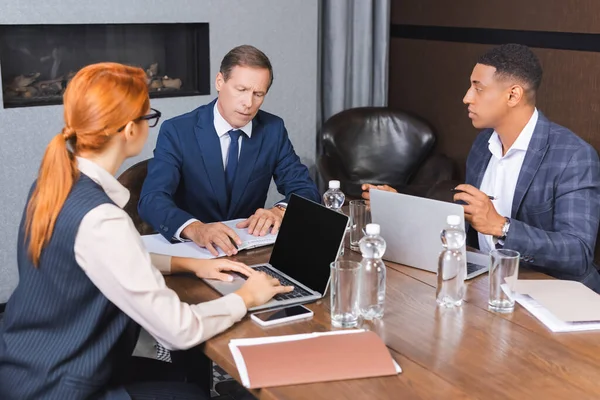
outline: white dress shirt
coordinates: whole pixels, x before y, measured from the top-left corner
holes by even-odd
[[[219,138],[222,155],[223,165],[224,169],[226,168],[228,160],[228,154],[231,141],[231,136],[227,133],[231,130],[235,129],[223,118],[218,109],[218,100],[214,106],[214,115],[213,122],[215,130]],[[184,223],[181,227],[179,227],[174,236],[178,240],[182,240],[181,233],[187,226],[194,222],[198,221],[197,219],[193,218]],[[252,120],[243,127],[239,128],[241,130],[250,138],[252,134]],[[243,139],[243,135],[240,135],[238,144],[239,142],[238,159],[241,152]]]
[[[502,143],[498,135],[494,130],[488,142],[488,147],[492,155],[485,172],[480,188],[480,190],[490,196],[494,196],[497,199],[492,201],[497,212],[501,215],[510,218],[512,209],[512,204],[518,179],[522,165],[538,119],[538,111],[534,108],[534,113],[513,144],[503,156],[502,153]],[[495,244],[491,235],[485,235],[478,233],[479,249],[487,253],[495,248]]]
[[[214,106],[214,117],[213,121],[215,130],[220,140],[221,149],[224,169],[226,168],[228,160],[227,158],[231,142],[231,138],[228,132],[235,129],[223,118],[218,109],[218,100]],[[238,129],[245,133],[250,138],[252,134],[252,119],[249,123]],[[238,140],[239,145],[238,158],[241,152],[243,137],[241,134]]]
[[[101,186],[112,201],[117,205],[103,204],[88,212],[82,220],[75,241],[74,249],[76,261],[92,282],[108,299],[140,325],[168,349],[184,349],[192,347],[227,329],[245,315],[246,307],[241,297],[235,294],[231,294],[216,300],[194,305],[181,302],[176,293],[167,287],[160,271],[169,273],[171,258],[167,256],[151,255],[147,252],[131,219],[123,209],[129,198],[129,191],[124,187],[106,170],[89,160],[77,157],[79,170]]]

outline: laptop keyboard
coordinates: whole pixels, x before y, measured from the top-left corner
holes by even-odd
[[[484,268],[486,267],[476,264],[468,262],[467,263],[467,276]]]
[[[293,299],[310,296],[313,294],[291,282],[275,271],[272,270],[266,266],[257,266],[252,269],[263,272],[274,278],[278,279],[282,286],[294,286],[294,290],[292,292],[279,294],[276,295],[272,298],[280,301],[283,300]]]

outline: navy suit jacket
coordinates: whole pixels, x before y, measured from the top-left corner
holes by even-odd
[[[282,119],[261,110],[253,120],[251,138],[242,133],[242,146],[231,196],[228,200],[220,141],[214,127],[213,111],[216,100],[188,113],[166,121],[161,126],[153,158],[148,163],[148,173],[143,186],[138,206],[139,216],[169,240],[185,222],[193,217],[205,223],[250,217],[257,209],[265,206],[269,185],[273,177],[279,191],[288,201],[292,193],[320,203],[320,195],[305,166],[301,163],[292,146]]]
[[[600,276],[594,263],[594,252],[600,217],[600,165],[597,152],[587,143],[569,130],[550,121],[540,112],[539,117],[519,175],[512,205],[511,224],[504,247],[520,252],[522,264],[560,279],[577,280],[600,293]],[[468,156],[465,182],[479,188],[491,156],[487,143],[494,130],[486,129],[477,137]],[[475,238],[474,229],[470,228],[469,237]]]

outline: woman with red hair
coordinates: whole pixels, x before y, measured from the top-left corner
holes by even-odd
[[[170,350],[190,348],[225,330],[244,316],[248,308],[265,303],[276,294],[292,290],[264,274],[254,272],[243,264],[220,260],[204,261],[148,254],[130,218],[122,209],[129,199],[129,192],[113,177],[124,161],[140,153],[148,136],[149,127],[157,124],[161,112],[150,108],[145,72],[141,69],[114,63],[102,63],[88,66],[80,70],[69,84],[64,96],[64,128],[48,145],[39,170],[38,178],[31,189],[19,232],[18,250],[19,284],[7,305],[0,331],[0,399],[62,399],[197,398],[208,395],[192,384],[181,382],[133,382],[131,378],[132,353],[141,326]],[[247,282],[238,292],[207,303],[191,305],[180,301],[176,293],[167,287],[161,273],[194,272],[197,276],[226,279],[227,269],[249,275]]]

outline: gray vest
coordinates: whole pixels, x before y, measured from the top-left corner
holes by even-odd
[[[139,329],[133,321],[112,303],[97,289],[77,263],[74,252],[75,238],[82,219],[89,211],[102,204],[113,203],[102,188],[82,173],[68,197],[57,219],[51,240],[42,252],[38,269],[34,267],[27,254],[28,244],[24,234],[24,215],[19,229],[18,252],[19,284],[8,302],[0,331],[0,399],[74,399],[95,398],[128,399],[129,397],[116,380],[127,366],[136,342]]]

